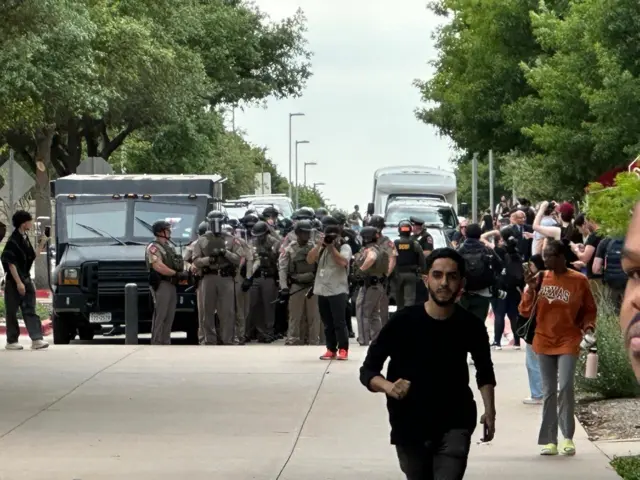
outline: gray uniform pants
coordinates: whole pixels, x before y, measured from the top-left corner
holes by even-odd
[[[22,317],[30,337],[32,341],[42,340],[41,318],[36,314],[36,294],[34,286],[30,279],[24,282],[25,288],[25,295],[21,296],[14,281],[9,278],[9,273],[5,282],[5,293],[4,291],[7,344],[18,343],[20,333],[20,329],[17,317],[18,308],[22,313]]]
[[[175,286],[170,282],[162,280],[156,290],[150,289],[154,304],[154,310],[152,320],[151,345],[171,345],[171,337],[172,327],[175,315],[177,299],[177,291]]]
[[[570,355],[550,355],[538,354],[538,359],[542,381],[544,402],[543,404],[542,421],[540,429],[538,443],[539,445],[558,444],[558,425],[564,438],[572,440],[575,432],[575,422],[574,411],[575,407],[574,388],[574,378],[576,367],[577,357]]]
[[[379,320],[381,326],[385,326],[389,319],[389,298],[386,292],[386,284],[380,285],[381,293],[379,301],[374,313],[376,324]]]
[[[413,306],[416,302],[416,295],[417,277],[414,272],[396,272],[394,283],[395,298],[398,311],[406,306]]]
[[[200,343],[204,345],[217,345],[217,337],[215,323],[215,315],[218,315],[220,327],[219,336],[223,344],[229,345],[233,342],[235,318],[235,305],[234,290],[235,282],[233,276],[223,276],[215,274],[205,274],[202,279],[201,286],[203,299],[202,301],[204,313],[199,329]]]
[[[277,286],[274,278],[270,277],[255,277],[249,292],[250,294],[250,310],[254,320],[256,329],[260,340],[266,340],[271,339],[274,335],[275,311],[275,304],[273,304],[277,297]]]
[[[320,330],[321,323],[318,306],[318,300],[316,294],[309,298],[306,297],[306,293],[312,285],[303,286],[296,284],[292,284],[289,291],[293,294],[289,298],[289,318],[286,345],[303,345],[306,343],[310,345],[320,345]]]
[[[246,333],[245,329],[249,314],[250,301],[249,300],[249,292],[243,292],[241,288],[244,278],[239,275],[235,278],[235,299],[236,303],[235,322],[235,327],[234,342],[244,342]]]
[[[356,314],[358,329],[358,343],[363,346],[369,345],[372,340],[376,338],[382,326],[380,317],[377,313],[377,309],[381,302],[382,297],[385,296],[384,286],[380,284],[360,287],[356,301]]]

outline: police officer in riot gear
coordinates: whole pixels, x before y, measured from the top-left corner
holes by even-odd
[[[265,222],[266,222],[270,229],[270,233],[280,239],[281,239],[279,231],[277,225],[277,221],[280,214],[279,210],[273,206],[267,206],[262,212],[263,217]]]
[[[286,217],[281,219],[278,223],[278,227],[280,232],[280,237],[285,238],[294,228],[294,224],[292,220],[293,219],[287,218]]]
[[[195,243],[193,251],[193,263],[202,279],[200,283],[198,293],[201,297],[200,302],[204,310],[199,316],[200,323],[199,334],[200,343],[204,345],[217,345],[219,339],[222,344],[229,345],[233,342],[235,319],[235,299],[234,292],[235,282],[234,278],[243,253],[239,240],[233,236],[223,231],[225,216],[221,211],[212,211],[207,216],[209,230]],[[220,331],[216,333],[215,318],[216,312],[220,321]]]
[[[315,212],[312,208],[308,207],[301,207],[297,212],[297,219],[300,220],[313,220],[315,217]]]
[[[233,341],[234,345],[245,345],[246,341],[246,325],[249,314],[249,296],[248,292],[242,290],[242,285],[247,276],[247,271],[252,271],[253,256],[251,248],[246,239],[246,231],[240,221],[232,218],[227,220],[228,225],[233,229],[233,234],[240,244],[243,253],[241,257],[240,266],[237,270],[234,279],[235,309],[235,325]]]
[[[288,299],[289,305],[289,318],[286,345],[301,345],[305,344],[320,345],[320,321],[317,298],[313,293],[313,284],[315,279],[316,265],[307,263],[307,255],[313,249],[314,245],[310,240],[312,225],[308,220],[298,221],[295,227],[296,241],[291,243],[280,256],[278,265],[279,269],[280,291],[280,296],[283,301]]]
[[[295,211],[292,217],[297,222],[304,220],[308,220],[312,222],[313,229],[311,235],[311,242],[315,244],[318,240],[320,236],[320,232],[322,231],[322,223],[318,227],[313,209],[307,207],[303,207]],[[284,238],[281,245],[281,249],[280,253],[282,253],[287,246],[296,241],[296,237],[295,230],[291,230]]]
[[[327,215],[329,215],[329,213],[327,209],[323,207],[322,207],[315,209],[315,218],[319,220],[322,220],[323,217]]]
[[[383,326],[388,322],[389,316],[389,292],[390,287],[389,280],[394,271],[396,263],[397,251],[394,242],[390,240],[387,236],[381,234],[385,226],[384,218],[379,215],[371,215],[368,226],[375,227],[381,235],[378,240],[378,244],[381,248],[386,253],[389,258],[388,265],[388,269],[384,282],[385,286],[385,290],[384,294],[381,298],[377,315],[379,315]]]
[[[250,310],[254,318],[258,336],[258,340],[262,343],[271,343],[274,339],[275,307],[273,302],[277,297],[278,262],[280,242],[276,237],[270,234],[269,227],[265,222],[259,221],[252,227],[252,236],[253,264],[252,271],[243,287],[247,284],[250,288]]]
[[[386,288],[384,283],[388,269],[389,257],[385,250],[378,243],[380,234],[375,227],[369,226],[362,229],[360,233],[362,238],[363,248],[357,256],[354,266],[361,285],[356,301],[356,316],[358,324],[359,345],[367,346],[376,338],[382,326],[380,316],[376,313]]]
[[[394,289],[397,308],[401,309],[406,306],[410,306],[416,304],[416,289],[418,280],[420,279],[425,267],[425,258],[422,248],[416,240],[411,236],[412,230],[412,226],[411,222],[407,220],[403,220],[398,224],[399,238],[394,243],[398,253],[394,278],[392,285]]]
[[[170,242],[171,232],[171,226],[168,221],[160,220],[153,223],[152,229],[155,239],[147,245],[145,257],[147,268],[149,272],[149,282],[154,305],[154,310],[152,320],[151,345],[169,345],[171,341],[171,334],[177,302],[177,295],[176,286],[179,280],[188,278],[189,274],[184,271],[184,263],[182,257],[176,253]]]

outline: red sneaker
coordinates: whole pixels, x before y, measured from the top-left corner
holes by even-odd
[[[322,360],[332,360],[336,358],[336,353],[329,350],[327,350],[323,355],[319,357]]]
[[[337,360],[343,360],[341,361],[348,360],[348,351],[345,349],[339,349],[337,356]]]

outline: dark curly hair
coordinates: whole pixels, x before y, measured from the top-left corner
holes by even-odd
[[[18,210],[13,214],[12,219],[12,223],[15,228],[19,228],[25,223],[33,220],[32,215],[28,211],[22,210]]]

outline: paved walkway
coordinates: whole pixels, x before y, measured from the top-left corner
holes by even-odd
[[[49,351],[0,352],[0,479],[7,480],[207,479],[234,480],[401,480],[393,450],[388,443],[388,428],[383,396],[368,393],[358,382],[358,370],[366,350],[353,347],[351,361],[326,363],[316,360],[320,349],[312,347],[253,346],[208,348],[187,346],[162,347],[111,345],[52,346]],[[523,353],[507,349],[494,355],[499,383],[497,437],[491,445],[473,445],[467,480],[618,479],[609,467],[606,457],[588,441],[582,428],[575,437],[579,454],[574,458],[540,458],[535,445],[540,409],[520,403],[527,390]]]

